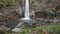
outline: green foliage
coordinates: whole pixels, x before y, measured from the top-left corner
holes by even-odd
[[[23,27],[22,30],[21,34],[27,34],[33,31],[34,29],[33,28]]]
[[[60,34],[60,24],[59,24],[55,26],[55,34]]]
[[[30,3],[34,3],[36,1],[34,0],[30,0]]]
[[[49,31],[53,31],[54,30],[54,26],[52,25],[50,25],[46,27],[46,30]]]
[[[30,4],[31,8],[34,8],[36,4],[35,3],[36,0],[30,0]]]
[[[11,34],[11,31],[9,31],[9,28],[5,28],[4,30],[4,34]]]
[[[37,30],[41,31],[37,33],[40,34],[42,34],[42,31],[45,30],[49,33],[55,34],[59,34],[60,32],[60,23],[56,25],[51,24],[53,25],[43,26],[38,26],[35,28],[29,28],[27,27],[23,28],[23,29],[22,33],[25,34],[27,34]]]
[[[39,27],[37,27],[35,28],[41,31],[46,27],[41,26],[37,26]]]
[[[54,10],[50,8],[46,9],[45,10],[52,14],[55,14],[55,10]]]
[[[30,0],[30,5],[31,9],[35,9],[35,8],[39,3],[40,5],[39,1],[35,0]]]
[[[57,0],[48,0],[48,2],[55,3],[56,3]]]
[[[15,0],[1,0],[0,3],[0,7],[5,7],[5,8],[14,6],[15,4]]]
[[[56,24],[58,25],[51,25],[47,26],[46,30],[50,33],[54,34],[58,34],[60,31],[60,24]]]

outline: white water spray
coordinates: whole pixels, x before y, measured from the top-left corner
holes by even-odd
[[[25,7],[25,18],[29,18],[29,2],[30,1],[26,0]]]
[[[25,11],[24,18],[20,19],[23,20],[30,20],[29,15],[29,2],[30,1],[26,0],[25,5]]]

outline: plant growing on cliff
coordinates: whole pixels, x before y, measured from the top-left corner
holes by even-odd
[[[57,0],[48,0],[48,2],[55,3],[56,3]]]
[[[9,7],[7,8],[14,6],[15,4],[15,0],[1,0],[0,3],[0,7],[4,7],[6,8]]]

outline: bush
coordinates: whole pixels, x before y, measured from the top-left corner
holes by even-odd
[[[56,3],[57,0],[48,0],[48,2],[55,3]]]
[[[5,8],[14,6],[15,4],[15,0],[1,0],[0,3],[0,7],[5,7]]]
[[[38,26],[35,28],[29,28],[27,27],[23,28],[23,31],[21,33],[27,34],[37,30],[39,30],[38,34],[42,34],[42,31],[45,30],[46,30],[48,34],[59,34],[60,32],[60,24],[55,25],[51,24],[53,25],[43,26]]]

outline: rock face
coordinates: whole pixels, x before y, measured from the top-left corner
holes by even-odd
[[[17,33],[18,33],[22,31],[21,29],[23,26],[23,22],[19,23],[18,23],[16,27],[13,29],[12,30],[13,34],[14,32]]]
[[[10,31],[11,30],[7,27],[2,25],[0,25],[0,32],[1,34],[3,33],[6,34],[4,33]]]
[[[56,18],[60,17],[60,1],[59,3],[60,0],[57,0],[56,7],[56,14],[58,17]]]
[[[7,23],[5,22],[0,22],[0,25],[7,26]]]
[[[17,24],[17,25],[13,30],[12,28],[12,32],[21,32],[21,29],[26,26],[27,27],[36,27],[36,24],[34,24],[34,21],[29,20],[31,21],[27,20],[23,21],[23,19],[21,22]]]
[[[17,0],[15,1],[15,6],[10,9],[7,9],[7,8],[0,8],[0,25],[2,25],[2,26],[0,26],[1,30],[2,30],[2,33],[6,26],[8,25],[8,26],[10,26],[10,29],[11,27],[14,27],[12,28],[13,30],[12,30],[14,32],[15,31],[15,32],[19,32],[20,31],[20,28],[21,26],[24,26],[20,24],[20,23],[18,24],[18,22],[15,20],[14,19],[17,19],[20,18],[24,16],[24,8],[26,8],[24,7],[24,1],[22,0],[20,1]],[[56,15],[58,14],[58,15],[60,15],[59,11],[60,12],[60,2],[59,2],[60,0],[57,0],[58,2],[57,2],[57,5],[54,4],[45,0],[36,0],[36,2],[32,2],[32,3],[30,3],[30,15],[32,19],[32,15],[35,20],[37,18],[39,19],[39,18],[45,18],[46,19],[46,18],[50,18],[51,17],[53,12],[55,13],[54,11],[56,10],[58,12],[56,12]],[[32,26],[34,26],[35,27],[36,24],[34,23],[33,25],[32,23],[24,23],[26,26],[31,26],[31,24],[32,24]],[[37,20],[38,22],[41,22],[37,24],[40,24],[43,20],[42,21]],[[46,22],[52,22],[53,20],[50,21],[50,20]],[[53,22],[56,22],[57,20]],[[5,22],[8,22],[8,23],[5,23]],[[55,14],[53,14],[54,16]],[[51,12],[52,11],[52,13]],[[7,19],[5,20],[5,19]],[[35,1],[35,0],[34,1]],[[51,10],[50,9],[51,9]],[[60,17],[59,18],[60,18]],[[12,20],[13,19],[13,20]],[[2,21],[2,22],[1,21]],[[14,28],[14,29],[13,28]],[[9,29],[8,30],[9,30]]]
[[[15,6],[10,9],[2,8],[1,7],[0,12],[6,15],[5,17],[9,18],[10,19],[14,19],[12,18],[16,19],[20,17],[23,17],[23,12],[25,7],[24,6],[24,0],[18,1],[20,0],[15,0]],[[30,1],[30,12],[32,12],[32,11],[36,12],[40,12],[44,11],[42,12],[46,11],[48,10],[44,10],[50,8],[51,9],[55,9],[55,4],[52,3],[47,1],[48,0],[32,0],[34,1]],[[35,1],[36,1],[36,2],[35,3]],[[32,13],[30,13],[30,14],[31,14]],[[35,18],[35,15],[34,16]]]

